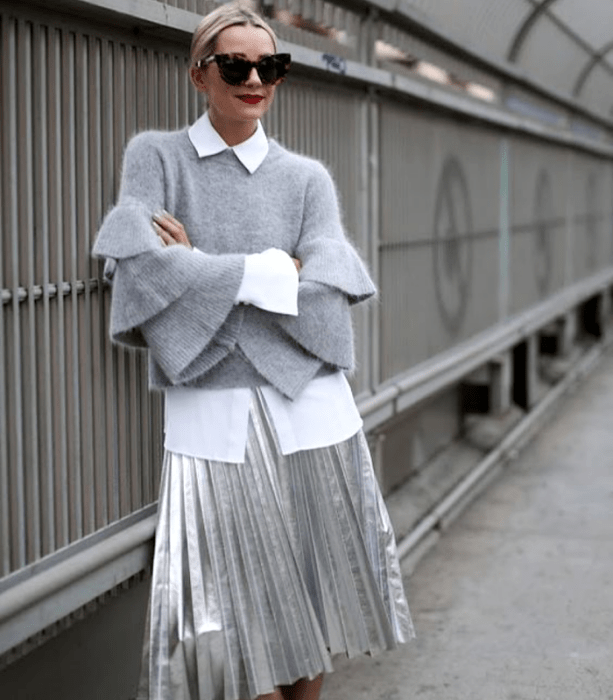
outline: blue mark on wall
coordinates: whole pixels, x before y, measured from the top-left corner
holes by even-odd
[[[345,75],[347,71],[347,61],[343,58],[333,54],[328,53],[324,53],[321,57],[322,61],[326,66],[329,71],[337,73],[343,75]]]

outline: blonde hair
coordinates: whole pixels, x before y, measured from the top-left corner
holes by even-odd
[[[277,40],[274,31],[264,19],[255,11],[253,2],[249,0],[236,0],[222,5],[205,16],[201,21],[194,32],[191,45],[190,62],[190,68],[195,67],[197,62],[213,55],[215,51],[218,36],[225,29],[231,26],[242,25],[249,25],[263,29],[268,33],[272,40],[276,53],[277,47]]]

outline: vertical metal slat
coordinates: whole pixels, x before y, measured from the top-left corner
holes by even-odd
[[[8,363],[11,375],[9,402],[11,409],[8,414],[9,432],[9,484],[12,537],[12,551],[11,564],[13,568],[22,568],[27,560],[25,536],[26,531],[25,494],[25,470],[23,436],[23,418],[21,329],[18,290],[20,283],[20,236],[18,179],[15,175],[19,172],[18,133],[17,107],[18,103],[18,78],[17,74],[18,56],[17,46],[19,27],[17,21],[6,22],[6,34],[4,43],[7,72],[5,104],[9,106],[5,134],[6,140],[3,146],[3,157],[8,162],[11,175],[7,187],[5,203],[7,214],[5,221],[5,231],[11,242],[10,263],[10,280],[13,294],[11,304],[11,328]]]
[[[6,576],[11,571],[11,561],[9,473],[9,453],[7,440],[0,441],[0,576]],[[7,367],[5,344],[5,331],[6,315],[4,303],[0,302],[0,430],[2,435],[8,436],[8,404]],[[9,24],[5,15],[0,15],[0,79],[0,93],[3,104],[8,104],[9,66],[9,46],[8,42]],[[0,164],[0,222],[3,227],[7,225],[7,191],[10,180],[7,161],[3,158]],[[0,141],[3,151],[6,146],[5,136],[8,132],[7,119],[7,110],[0,110]],[[4,271],[4,259],[6,247],[6,240],[3,236],[0,240],[0,290],[5,288]]]
[[[75,351],[79,360],[75,375],[78,379],[74,385],[79,397],[80,431],[80,456],[82,512],[81,526],[84,534],[94,532],[96,525],[96,505],[94,470],[93,408],[94,387],[92,357],[92,296],[89,285],[86,284],[83,297],[73,299],[76,335],[75,340]],[[85,175],[77,179],[76,200],[76,218],[73,242],[76,266],[75,277],[90,278],[90,247],[90,193],[89,176],[91,169],[89,159],[89,122],[90,107],[88,91],[89,61],[89,38],[79,33],[76,39],[76,59],[75,72],[76,102],[75,109],[77,134],[76,132],[75,154],[77,171]]]
[[[29,292],[27,302],[18,306],[17,313],[28,315],[23,325],[22,382],[24,393],[24,421],[22,428],[29,438],[24,441],[24,477],[26,493],[25,513],[26,527],[21,534],[26,540],[25,545],[27,561],[33,561],[41,557],[39,459],[39,440],[37,386],[37,338],[36,325],[37,303],[32,292],[36,282],[35,269],[34,207],[33,178],[32,69],[32,24],[20,21],[19,27],[18,67],[18,83],[19,87],[18,107],[20,116],[19,161],[19,223],[20,237],[24,243],[21,247],[21,278],[25,281]]]
[[[67,488],[68,480],[68,470],[66,378],[64,297],[60,292],[53,301],[54,307],[54,317],[52,325],[53,387],[54,451],[55,474],[54,487],[56,522],[56,541],[58,548],[68,544],[70,539],[69,509]],[[61,102],[62,90],[62,30],[54,28],[49,36],[49,93],[51,97],[49,111],[49,171],[48,175],[50,187],[49,206],[50,217],[51,261],[56,283],[60,285],[64,277],[64,263],[62,189],[63,170],[62,165],[62,106]]]
[[[62,139],[63,173],[62,213],[64,244],[64,273],[71,283],[71,291],[64,305],[66,334],[65,338],[66,366],[65,387],[67,398],[67,425],[69,440],[68,458],[69,490],[70,537],[71,541],[83,537],[83,497],[81,471],[81,422],[79,406],[79,325],[78,310],[79,300],[77,287],[78,273],[77,251],[76,160],[76,63],[75,49],[76,35],[71,31],[64,31],[62,37],[62,70],[63,74],[62,95]]]
[[[34,89],[36,110],[35,133],[36,167],[35,172],[36,206],[36,226],[41,244],[41,275],[43,291],[42,300],[42,323],[39,353],[39,382],[42,399],[39,404],[41,413],[40,427],[41,457],[41,483],[42,553],[47,554],[56,550],[54,479],[55,464],[54,459],[52,380],[51,310],[49,294],[50,274],[49,184],[50,163],[47,131],[49,120],[49,95],[48,28],[38,25],[35,32],[36,62],[37,68],[34,72]]]
[[[106,350],[108,343],[105,322],[105,292],[103,287],[102,264],[94,263],[96,269],[97,289],[92,298],[92,340],[93,402],[94,428],[93,445],[95,504],[95,520],[96,528],[100,528],[109,522],[108,499],[105,474],[108,462],[108,440],[105,405],[106,401],[105,382]],[[88,80],[90,115],[90,126],[88,147],[90,164],[88,176],[90,209],[89,216],[89,225],[92,231],[96,231],[100,223],[104,207],[103,177],[102,114],[103,97],[101,72],[102,46],[100,39],[96,37],[90,37],[89,45]]]
[[[105,486],[107,493],[106,497],[108,506],[107,519],[110,523],[119,518],[118,468],[119,454],[118,421],[115,409],[117,403],[115,373],[115,359],[118,353],[117,348],[104,344],[104,364],[103,362],[105,406],[105,438],[107,442],[107,457],[105,467]],[[114,138],[113,60],[112,43],[104,38],[101,42],[101,108],[102,122],[100,131],[101,135],[102,177],[101,186],[104,206],[108,206],[115,198],[115,174],[119,168],[119,162],[115,155]],[[108,306],[104,304],[104,313],[100,319],[104,329],[108,328]]]

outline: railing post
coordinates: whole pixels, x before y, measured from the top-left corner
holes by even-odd
[[[524,410],[529,410],[534,407],[538,399],[538,378],[539,340],[538,334],[532,334],[513,349],[513,398],[515,403]]]
[[[371,66],[376,65],[376,53],[375,46],[378,35],[378,28],[379,12],[377,8],[369,8],[362,20],[361,43],[359,50],[360,60],[365,64]]]
[[[565,314],[562,319],[562,330],[560,336],[560,345],[559,354],[564,357],[566,357],[570,355],[574,346],[577,334],[577,313],[575,308]]]
[[[461,409],[463,414],[485,414],[493,416],[499,416],[507,412],[511,406],[511,396],[513,376],[513,368],[510,351],[495,356],[478,370],[467,377],[460,383]]]
[[[611,290],[608,286],[600,295],[599,313],[599,317],[601,332],[601,336],[602,340],[606,340],[611,336],[613,329],[611,326],[611,318],[613,310],[613,302],[611,294]]]
[[[505,413],[511,408],[511,396],[513,376],[511,355],[507,352],[496,357],[489,363],[490,371],[491,413],[498,415]]]
[[[377,94],[371,89],[368,94],[368,131],[369,195],[369,235],[370,247],[368,252],[371,270],[375,284],[380,287],[380,240],[381,236],[380,227],[380,153],[379,149],[380,131],[380,107]],[[380,359],[381,346],[380,319],[379,304],[371,304],[370,309],[371,338],[370,355],[370,378],[372,391],[376,391],[381,380]]]

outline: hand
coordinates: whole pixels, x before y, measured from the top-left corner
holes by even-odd
[[[165,245],[183,245],[190,249],[193,247],[183,226],[183,224],[163,209],[155,213],[152,218],[152,224],[157,234]]]
[[[295,258],[292,258],[292,260],[298,272],[299,273],[300,273],[302,266],[302,264],[300,260]]]

